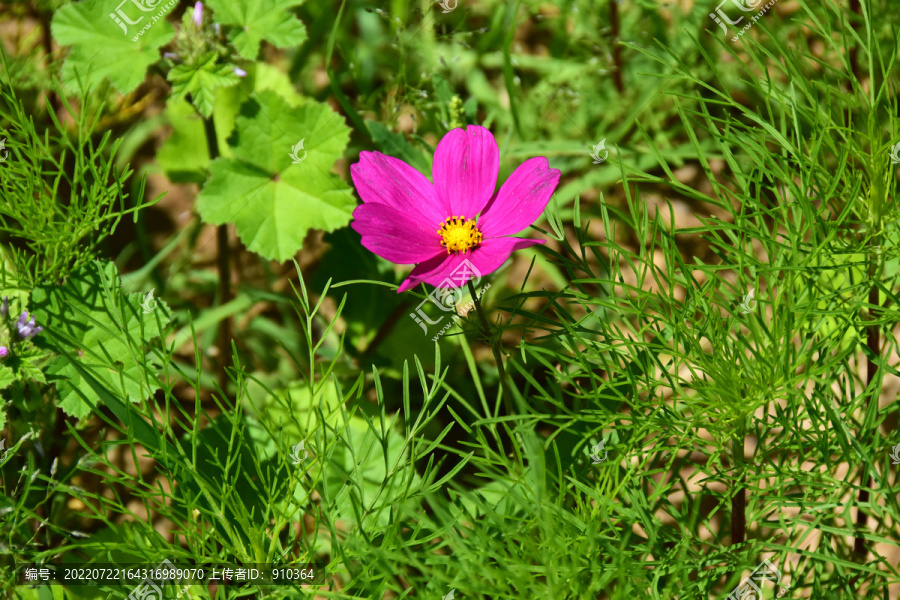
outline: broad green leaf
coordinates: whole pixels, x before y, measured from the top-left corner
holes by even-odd
[[[325,104],[311,102],[295,109],[273,92],[266,91],[255,96],[242,106],[231,141],[233,158],[220,158],[211,163],[209,179],[197,199],[197,208],[204,221],[213,224],[234,223],[238,234],[249,249],[267,258],[282,261],[287,260],[299,250],[308,231],[315,228],[330,231],[345,226],[350,220],[356,202],[345,183],[330,171],[334,163],[342,154],[349,139],[349,127]],[[290,152],[302,141],[304,146],[295,153],[301,162],[293,163]]]
[[[159,60],[159,47],[171,41],[175,29],[164,18],[175,7],[171,0],[144,0],[145,10],[140,9],[137,2],[122,2],[117,7],[113,0],[85,0],[65,5],[54,14],[51,27],[53,37],[60,45],[73,46],[63,66],[63,83],[80,89],[78,81],[88,88],[103,78],[107,78],[122,93],[132,92],[144,80],[147,67]]]
[[[287,462],[291,468],[305,471],[312,481],[322,481],[318,491],[332,503],[339,519],[349,522],[357,522],[349,495],[350,491],[374,512],[362,519],[366,528],[388,525],[390,508],[400,501],[409,482],[409,494],[415,494],[422,484],[421,477],[413,471],[410,477],[409,452],[405,449],[406,439],[396,426],[396,416],[387,419],[384,440],[380,431],[373,432],[365,418],[358,416],[350,416],[344,411],[334,385],[330,382],[321,386],[311,399],[308,386],[297,384],[283,390],[273,391],[275,397],[255,383],[249,384],[248,393],[252,399],[248,404],[248,430],[257,456],[265,460]],[[303,440],[308,454],[300,465],[291,465],[290,448]],[[301,483],[297,483],[292,496],[298,503],[308,496],[308,488]],[[286,513],[290,510],[288,500],[275,506]],[[318,418],[317,409],[322,411],[325,423]],[[324,446],[318,446],[324,437]],[[374,427],[380,428],[377,419]]]
[[[30,355],[21,357],[17,362],[18,372],[18,377],[22,382],[31,380],[46,384],[46,379],[42,370],[36,363],[41,360],[41,356]]]
[[[254,91],[259,92],[266,90],[271,90],[277,93],[291,106],[298,106],[306,102],[305,98],[297,92],[292,81],[286,73],[277,67],[263,62],[256,62],[247,68],[248,77],[241,81],[250,85],[244,87],[247,96]]]
[[[198,60],[197,64],[193,65],[181,64],[174,67],[169,71],[167,78],[173,84],[172,97],[176,99],[185,99],[189,93],[193,103],[204,117],[208,117],[212,114],[213,104],[216,88],[234,85],[241,79],[233,73],[234,66],[227,64],[216,64],[218,57],[217,52],[209,52]]]
[[[16,379],[15,373],[12,369],[5,365],[0,365],[0,390],[4,389],[13,383]]]
[[[179,183],[193,182],[201,184],[207,179],[210,160],[202,119],[192,105],[186,101],[169,98],[166,109],[166,117],[173,131],[157,152],[157,159],[161,167],[171,181]],[[234,121],[244,100],[253,93],[268,89],[278,92],[292,106],[298,106],[305,102],[304,98],[295,91],[287,75],[276,67],[263,63],[255,63],[246,67],[248,75],[240,80],[238,85],[216,88],[213,112],[220,156],[227,158],[232,154],[226,140],[234,128]]]
[[[404,500],[404,496],[416,494],[422,483],[421,478],[409,465],[409,454],[405,447],[406,439],[395,426],[397,419],[396,415],[385,420],[386,431],[383,440],[380,432],[373,431],[366,420],[358,416],[351,416],[345,429],[342,423],[335,451],[330,457],[330,463],[325,470],[323,498],[335,503],[336,512],[340,519],[352,523],[358,521],[349,497],[351,493],[361,500],[362,507],[371,511],[362,518],[362,526],[367,530],[386,527],[391,521],[391,513]],[[379,427],[377,419],[374,427]]]
[[[317,410],[322,411],[326,421],[330,427],[337,427],[340,422],[340,400],[332,382],[321,384],[312,399],[307,385],[298,383],[285,389],[273,390],[275,397],[253,380],[247,385],[247,392],[252,401],[248,403],[247,410],[249,416],[250,436],[256,445],[257,454],[266,459],[275,459],[278,453],[278,444],[285,448],[306,440],[308,448],[312,442],[312,433],[321,426]]]
[[[37,321],[45,327],[40,335],[42,343],[60,355],[45,370],[56,381],[60,407],[68,414],[81,418],[89,414],[92,404],[98,404],[97,394],[80,372],[86,370],[112,395],[138,403],[150,396],[159,387],[154,377],[143,377],[146,371],[155,371],[157,366],[145,349],[147,343],[161,334],[160,328],[170,321],[170,313],[162,301],[153,299],[156,304],[147,304],[148,314],[142,308],[143,296],[137,293],[126,295],[121,291],[114,263],[103,264],[95,261],[72,273],[64,285],[42,285],[34,289],[31,302]]]
[[[261,62],[257,62],[246,66],[247,76],[241,79],[239,85],[217,89],[214,112],[217,130],[220,136],[228,137],[234,128],[234,122],[240,111],[242,104],[250,97],[265,90],[270,90],[276,93],[292,107],[297,107],[305,103],[307,99],[297,92],[287,74],[277,67]],[[224,157],[229,156],[223,152],[224,144],[220,144],[220,152]]]
[[[261,41],[265,40],[279,48],[298,46],[306,40],[307,34],[304,24],[287,10],[292,7],[299,6],[303,0],[209,0],[208,5],[214,12],[214,20],[219,23],[237,26],[231,40],[238,52],[246,59],[253,60],[258,56]]]

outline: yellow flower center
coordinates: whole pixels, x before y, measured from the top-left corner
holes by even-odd
[[[466,220],[461,216],[453,216],[447,218],[438,231],[442,238],[441,245],[447,249],[448,255],[452,252],[464,252],[478,245],[483,239],[481,232],[478,230],[476,221],[474,219]]]

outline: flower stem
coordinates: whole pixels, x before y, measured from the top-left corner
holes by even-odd
[[[484,336],[490,345],[496,362],[499,376],[502,395],[504,404],[507,414],[513,414],[511,397],[508,378],[502,358],[502,353],[500,348],[501,340],[499,335],[496,339],[493,338],[490,326],[483,311],[479,298],[471,279],[467,283],[473,302],[481,324]]]

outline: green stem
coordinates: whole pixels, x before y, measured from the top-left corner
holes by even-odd
[[[486,318],[481,305],[479,297],[475,289],[474,285],[470,279],[467,283],[473,302],[481,324],[484,335],[491,347],[497,366],[504,406],[508,415],[513,414],[509,382],[502,358],[502,354],[500,346],[501,342],[500,336],[493,338],[490,326]]]

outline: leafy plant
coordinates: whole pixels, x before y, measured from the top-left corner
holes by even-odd
[[[95,384],[99,382],[112,394],[129,399],[133,402],[142,402],[159,388],[159,382],[151,374],[159,370],[159,364],[145,346],[164,333],[171,316],[163,301],[156,300],[147,305],[142,294],[123,294],[114,265],[94,262],[71,274],[63,286],[45,285],[36,287],[32,295],[32,306],[38,319],[44,323],[48,349],[59,356],[46,368],[50,380],[55,381],[60,407],[68,414],[82,418],[97,408]]]
[[[235,121],[235,129],[229,141],[233,157],[215,159],[210,166],[210,176],[197,200],[197,208],[204,220],[215,224],[234,223],[238,234],[250,249],[267,258],[283,261],[294,255],[301,247],[308,230],[315,228],[330,231],[347,224],[356,203],[343,182],[329,173],[334,162],[341,156],[349,137],[349,130],[333,112],[322,104],[308,103],[295,110],[274,92],[264,91],[245,102]],[[301,136],[307,136],[301,162],[294,164],[288,151]]]
[[[570,598],[587,600],[725,598],[765,559],[782,575],[762,596],[892,599],[900,583],[894,559],[900,534],[897,422],[898,160],[897,19],[888,1],[777,3],[740,12],[729,3],[572,2],[306,3],[293,0],[213,0],[197,3],[32,0],[0,6],[5,41],[0,49],[0,298],[10,297],[0,335],[0,591],[18,599],[127,597],[136,582],[61,587],[22,579],[28,566],[170,561],[212,569],[225,563],[315,564],[316,582],[279,586],[185,584],[165,591],[200,598]],[[381,151],[430,176],[436,146],[450,129],[484,126],[499,144],[499,182],[525,161],[542,155],[562,177],[546,211],[524,235],[546,241],[492,267],[469,305],[429,307],[434,290],[394,292],[410,271],[367,251],[350,222],[357,202],[348,172],[361,152]]]
[[[10,281],[7,288],[29,290],[39,283],[63,280],[70,271],[87,264],[100,243],[114,232],[123,216],[133,214],[156,201],[143,202],[144,182],[138,186],[136,205],[128,207],[125,202],[128,197],[122,182],[134,173],[129,168],[117,169],[114,158],[122,140],[112,141],[112,132],[106,132],[96,144],[92,138],[92,119],[84,113],[76,113],[67,102],[65,108],[75,121],[72,133],[54,115],[51,130],[41,133],[21,100],[10,90],[0,90],[0,133],[6,149],[2,154],[2,176],[0,180],[0,239],[4,268],[9,270]]]
[[[53,37],[59,44],[72,47],[64,62],[62,72],[64,85],[79,90],[89,90],[106,78],[121,93],[131,93],[145,78],[147,69],[159,60],[159,49],[170,41],[174,34],[174,27],[163,18],[171,7],[169,1],[151,16],[143,7],[138,11],[134,11],[135,5],[118,6],[110,13],[112,7],[103,0],[83,0],[66,4],[54,14],[52,24]],[[121,9],[131,14],[121,14]]]

